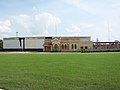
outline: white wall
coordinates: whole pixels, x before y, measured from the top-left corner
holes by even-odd
[[[3,48],[6,49],[19,49],[20,48],[19,39],[17,38],[7,38],[3,39]]]
[[[25,49],[43,49],[44,47],[43,46],[44,42],[44,38],[42,37],[26,37],[25,40]],[[3,41],[3,48],[6,49],[19,49],[23,47],[21,46],[20,48],[20,45],[19,38],[4,38]]]
[[[80,38],[81,41],[90,41],[91,38],[90,37],[86,37],[84,38]]]
[[[44,47],[43,46],[44,42],[44,38],[42,37],[29,37],[25,38],[25,48],[28,49],[43,49]]]

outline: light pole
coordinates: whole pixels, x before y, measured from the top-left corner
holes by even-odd
[[[16,32],[16,37],[18,37],[18,32]]]

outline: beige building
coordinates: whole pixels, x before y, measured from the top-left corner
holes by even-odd
[[[44,48],[44,51],[48,52],[51,51],[75,51],[88,50],[93,48],[93,42],[92,42],[90,37],[45,37],[44,46],[43,44]]]
[[[32,51],[43,51],[47,52],[54,51],[74,51],[89,50],[93,48],[93,42],[92,42],[90,37],[13,37],[9,38],[4,38],[3,43],[3,48],[6,50],[23,50],[27,51],[25,50]]]

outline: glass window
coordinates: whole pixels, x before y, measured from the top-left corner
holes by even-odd
[[[64,45],[62,43],[62,49],[64,49]]]
[[[77,49],[77,45],[75,43],[75,49]]]
[[[88,49],[87,45],[86,47],[85,45],[85,49]]]
[[[65,49],[67,49],[67,45],[65,43]]]
[[[73,43],[71,46],[72,50],[74,47]]]
[[[83,46],[81,46],[81,49],[83,49]]]
[[[59,49],[59,47],[56,43],[54,46],[54,51],[58,51]]]

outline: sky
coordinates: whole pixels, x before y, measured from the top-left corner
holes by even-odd
[[[18,32],[18,36],[28,36],[26,37],[33,36],[91,36],[91,38],[94,42],[98,38],[99,41],[111,41],[120,40],[120,0],[0,0],[0,38],[12,37],[16,37],[16,32]]]

